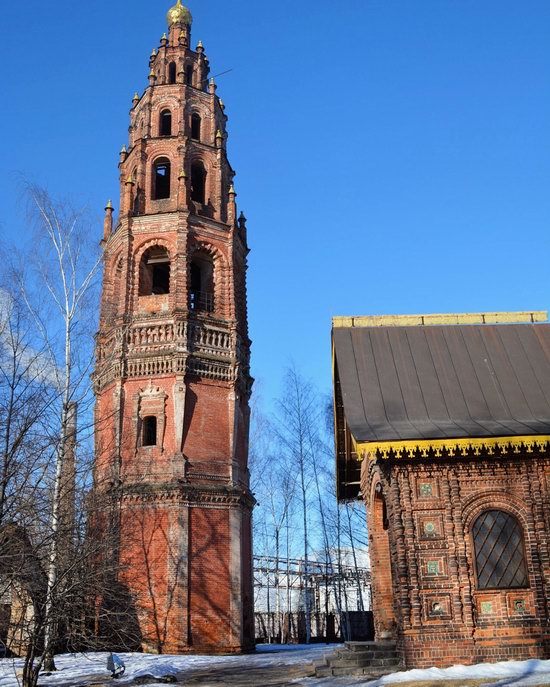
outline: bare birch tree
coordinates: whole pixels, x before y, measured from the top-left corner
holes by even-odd
[[[251,436],[252,455],[256,456],[252,465],[252,474],[259,501],[255,514],[255,552],[275,558],[264,569],[274,571],[268,574],[268,594],[274,589],[276,611],[279,611],[280,561],[281,536],[285,528],[297,536],[287,543],[287,564],[303,561],[301,572],[296,578],[301,587],[306,619],[306,641],[311,640],[312,594],[320,589],[319,569],[323,570],[325,628],[328,633],[328,618],[335,606],[344,638],[349,636],[350,597],[357,600],[357,611],[365,608],[364,595],[368,590],[365,586],[364,559],[359,558],[358,547],[364,552],[368,545],[364,530],[365,520],[363,507],[349,504],[341,506],[337,503],[334,464],[332,404],[326,396],[321,395],[295,366],[285,371],[283,393],[276,403],[274,416],[269,420],[255,407],[253,413],[261,418]],[[290,610],[292,592],[287,574],[287,610]],[[318,593],[315,608],[321,612],[322,595]],[[265,601],[265,589],[260,589],[258,598]],[[284,634],[278,630],[275,635]]]
[[[43,650],[40,656],[32,659],[28,684],[35,683],[40,669],[55,670],[54,655],[56,644],[56,606],[60,589],[60,552],[63,517],[64,480],[75,481],[74,468],[68,465],[67,460],[74,461],[77,407],[85,424],[90,428],[89,412],[92,402],[89,382],[93,359],[93,334],[96,328],[91,308],[97,301],[96,280],[101,260],[97,250],[93,250],[85,213],[72,209],[68,203],[55,203],[45,190],[37,186],[29,186],[27,192],[29,203],[29,218],[33,228],[32,252],[27,253],[14,273],[18,288],[18,298],[26,304],[34,329],[34,339],[48,365],[49,382],[57,397],[49,416],[47,432],[53,447],[49,478],[49,514],[47,525],[48,550],[46,568],[47,585],[43,616]],[[74,539],[75,532],[65,532],[63,537]],[[75,498],[73,485],[70,498]]]
[[[311,607],[310,584],[310,522],[311,518],[310,505],[311,499],[310,488],[312,481],[312,462],[314,458],[312,451],[312,437],[315,432],[314,428],[319,419],[316,395],[310,383],[302,378],[295,367],[291,367],[286,370],[283,395],[277,403],[277,411],[275,419],[275,427],[282,451],[292,472],[297,478],[297,491],[299,495],[300,513],[300,522],[303,546],[302,553],[304,569],[303,573],[304,601],[306,624],[306,643],[311,642]]]

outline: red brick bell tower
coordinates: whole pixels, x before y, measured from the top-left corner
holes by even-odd
[[[129,144],[120,153],[120,217],[114,226],[111,202],[106,209],[104,233],[104,277],[95,379],[97,403],[95,494],[107,504],[117,502],[117,583],[126,588],[140,643],[145,650],[174,654],[187,651],[238,652],[253,647],[251,513],[254,502],[249,490],[248,451],[250,379],[246,300],[247,239],[244,215],[237,217],[232,169],[226,156],[227,119],[213,79],[208,80],[209,64],[202,43],[191,49],[191,13],[179,1],[168,13],[168,35],[164,34],[149,60],[149,85],[141,96],[136,93],[130,115]]]

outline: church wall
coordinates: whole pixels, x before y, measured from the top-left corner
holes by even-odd
[[[250,343],[246,318],[246,219],[238,216],[232,170],[226,153],[227,119],[214,82],[208,82],[209,63],[202,44],[191,50],[191,15],[179,2],[168,12],[168,34],[149,58],[149,87],[132,99],[129,145],[120,151],[120,210],[116,223],[112,203],[108,202],[103,226],[104,278],[95,376],[97,434],[96,438],[95,495],[100,508],[110,516],[108,525],[98,518],[98,527],[108,528],[119,541],[112,546],[116,572],[119,554],[122,580],[135,615],[133,626],[143,650],[168,652],[249,650],[253,644],[250,518],[254,500],[250,492],[247,466],[249,401],[252,383],[249,372]],[[161,112],[167,107],[171,112],[171,131],[165,118],[160,130]],[[200,136],[193,125],[192,113],[201,115]]]
[[[229,509],[201,508],[192,508],[190,515],[191,528],[190,549],[190,559],[192,563],[192,570],[190,580],[190,606],[191,610],[190,639],[195,649],[216,650],[230,649],[232,645],[236,648],[240,645],[231,634],[230,589],[231,585],[229,513]]]
[[[198,470],[200,466],[206,470],[227,474],[228,466],[227,458],[231,456],[229,415],[230,411],[230,389],[226,386],[205,380],[190,383],[187,391],[184,452]]]
[[[386,500],[388,513],[388,533],[392,563],[392,575],[386,565],[372,565],[374,614],[379,632],[384,629],[377,620],[388,615],[388,599],[382,590],[391,585],[396,623],[392,631],[408,667],[446,666],[457,663],[550,657],[550,629],[548,604],[550,595],[550,459],[526,454],[512,459],[473,457],[467,460],[380,461],[362,464],[362,492],[367,495],[369,534],[375,557],[380,528],[375,516],[375,495],[378,488]],[[498,509],[515,517],[523,529],[529,587],[512,589],[478,589],[472,526],[481,513]]]

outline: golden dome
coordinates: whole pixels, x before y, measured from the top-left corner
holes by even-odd
[[[192,16],[188,8],[182,5],[181,0],[177,0],[177,4],[175,5],[168,11],[167,16],[168,25],[178,24],[180,23],[188,25],[192,25]]]

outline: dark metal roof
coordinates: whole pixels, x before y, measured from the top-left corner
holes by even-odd
[[[502,325],[399,326],[334,328],[333,333],[337,371],[340,382],[345,415],[350,431],[358,442],[471,437],[512,436],[550,434],[550,324],[509,324]]]

